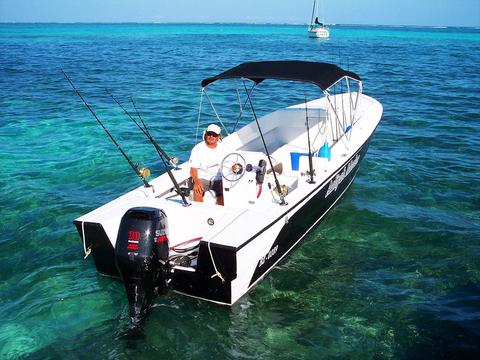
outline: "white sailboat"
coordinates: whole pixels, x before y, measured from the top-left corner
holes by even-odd
[[[319,21],[318,13],[318,9],[316,0],[314,0],[313,5],[312,14],[310,22],[308,29],[309,37],[316,38],[329,38],[329,30],[327,26],[322,22]]]

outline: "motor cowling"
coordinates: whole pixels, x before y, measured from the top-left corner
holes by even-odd
[[[169,253],[169,248],[167,218],[166,214],[160,209],[143,207],[130,208],[122,218],[120,225],[115,248],[115,262],[125,286],[129,305],[129,313],[132,323],[137,323],[143,319],[150,309],[155,294],[166,292],[169,269],[168,257]]]

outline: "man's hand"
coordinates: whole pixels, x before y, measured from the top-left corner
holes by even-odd
[[[201,182],[197,180],[196,182],[194,179],[194,187],[193,189],[195,194],[199,195],[203,195],[204,192],[204,188]]]
[[[199,181],[198,176],[198,170],[195,168],[191,168],[190,174],[192,177],[194,184],[193,188],[194,192],[194,194],[199,196],[203,198],[204,188],[201,182]]]

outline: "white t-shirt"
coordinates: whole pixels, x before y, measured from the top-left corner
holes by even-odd
[[[198,177],[202,179],[211,180],[221,180],[221,171],[220,166],[225,154],[221,142],[217,142],[217,146],[214,148],[209,148],[204,140],[200,143],[199,143],[192,149],[189,161],[190,168],[196,168],[198,171]]]

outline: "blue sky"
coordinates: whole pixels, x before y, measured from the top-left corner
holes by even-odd
[[[303,24],[309,20],[313,0],[0,0],[0,22],[235,22],[258,23],[280,23]],[[436,26],[469,26],[480,27],[480,0],[322,0],[323,18],[327,23],[346,24],[411,25]]]

